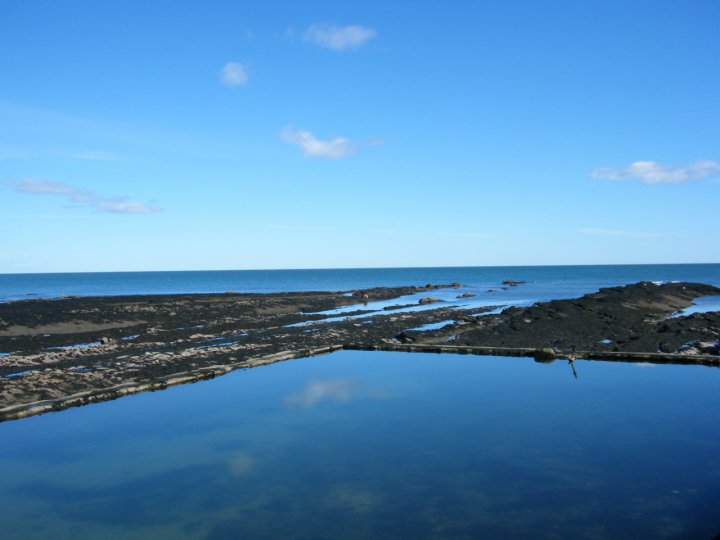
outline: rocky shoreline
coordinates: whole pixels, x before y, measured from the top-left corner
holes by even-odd
[[[693,300],[700,297],[720,294],[720,289],[710,285],[691,283],[664,283],[643,282],[621,287],[606,288],[580,298],[537,303],[528,307],[511,307],[495,315],[466,317],[438,331],[421,333],[406,332],[397,337],[402,343],[433,344],[451,341],[455,346],[510,348],[553,349],[560,355],[569,355],[574,349],[599,353],[634,353],[708,355],[720,355],[720,312],[695,313],[688,316],[673,316],[681,310],[691,305]]]
[[[509,308],[498,314],[486,314],[491,308],[461,309],[445,306],[431,295],[434,290],[451,287],[461,289],[461,284],[384,288],[352,291],[262,294],[235,293],[65,298],[54,300],[30,300],[0,304],[0,402],[0,421],[7,420],[214,377],[235,369],[248,368],[284,360],[330,352],[343,348],[401,350],[531,356],[544,361],[570,354],[572,350],[583,357],[663,362],[720,364],[720,312],[698,313],[685,317],[671,316],[700,296],[720,294],[720,289],[708,285],[684,283],[658,284],[644,282],[624,287],[613,287],[576,299],[540,303],[524,308]],[[372,302],[411,296],[416,303],[388,305],[378,312],[367,307]],[[455,321],[436,330],[407,330],[448,320]],[[322,312],[345,307],[340,317]],[[425,306],[421,311],[406,308],[410,306]]]

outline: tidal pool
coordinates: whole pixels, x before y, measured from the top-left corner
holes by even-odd
[[[566,362],[539,364],[527,359],[426,354],[342,351],[331,355],[292,361],[233,373],[217,379],[27,419],[0,424],[0,538],[32,538],[254,538],[454,538],[608,538],[711,538],[720,532],[720,374],[716,368],[575,361],[577,380]]]

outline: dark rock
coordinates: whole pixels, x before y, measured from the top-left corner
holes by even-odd
[[[408,286],[336,292],[295,292],[264,294],[222,294],[137,295],[106,297],[83,297],[58,300],[24,300],[0,304],[0,351],[13,351],[10,359],[4,357],[0,365],[0,378],[21,370],[31,371],[27,378],[2,379],[3,391],[0,395],[0,408],[28,406],[39,399],[53,400],[59,409],[65,407],[69,396],[87,392],[91,401],[118,397],[107,388],[128,383],[162,385],[165,377],[201,370],[201,378],[222,366],[221,373],[278,352],[305,355],[307,351],[338,347],[348,343],[376,345],[407,329],[446,320],[459,314],[456,309],[438,307],[417,311],[387,311],[360,321],[351,319],[368,312],[352,307],[343,314],[349,320],[337,320],[320,325],[294,326],[327,318],[320,312],[363,303],[406,297],[424,289]],[[402,339],[418,342],[427,332],[409,330]],[[87,369],[102,376],[96,377],[78,377],[78,369]],[[107,346],[67,348],[73,344],[99,342]],[[0,413],[0,421],[14,417],[15,413]],[[445,285],[433,285],[433,289],[442,289]],[[438,339],[446,338],[439,330]]]
[[[604,339],[613,340],[612,349],[622,352],[674,352],[688,342],[714,342],[720,340],[720,313],[698,313],[685,317],[669,317],[679,309],[691,305],[693,299],[702,296],[720,294],[720,289],[709,285],[688,283],[672,283],[657,285],[646,281],[632,285],[606,288],[578,299],[560,300],[539,303],[526,308],[508,308],[499,315],[480,317],[495,322],[461,329],[457,342],[463,345],[536,348],[551,347],[565,351],[577,346],[578,350],[592,351],[606,348],[598,344]],[[532,320],[532,324],[527,324],[525,320]]]
[[[415,341],[415,338],[409,335],[405,332],[404,331],[395,336],[395,337],[399,342],[404,343],[411,343]]]
[[[553,361],[557,358],[558,354],[553,348],[545,348],[535,351],[534,356],[534,361],[541,363],[548,363]]]

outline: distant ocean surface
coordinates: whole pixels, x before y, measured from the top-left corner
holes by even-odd
[[[522,286],[503,291],[502,303],[522,304],[557,298],[570,298],[595,291],[602,287],[622,285],[639,281],[685,281],[706,283],[720,286],[720,264],[682,264],[678,265],[618,265],[562,266],[464,267],[349,269],[134,272],[93,273],[0,274],[0,302],[39,298],[56,298],[64,295],[105,296],[144,294],[203,293],[234,291],[246,293],[266,293],[290,291],[342,291],[356,289],[410,285],[440,284],[458,282],[464,284],[467,290],[478,295],[473,303],[482,303],[485,299],[499,301],[496,296],[489,296],[488,289],[499,289],[504,279],[527,282]]]

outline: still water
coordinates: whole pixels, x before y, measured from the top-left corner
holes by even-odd
[[[328,538],[710,538],[720,531],[720,370],[712,368],[576,361],[577,379],[566,362],[539,364],[527,359],[402,353],[343,351],[331,355],[298,360],[233,373],[217,379],[27,419],[0,424],[0,534],[1,538]]]

